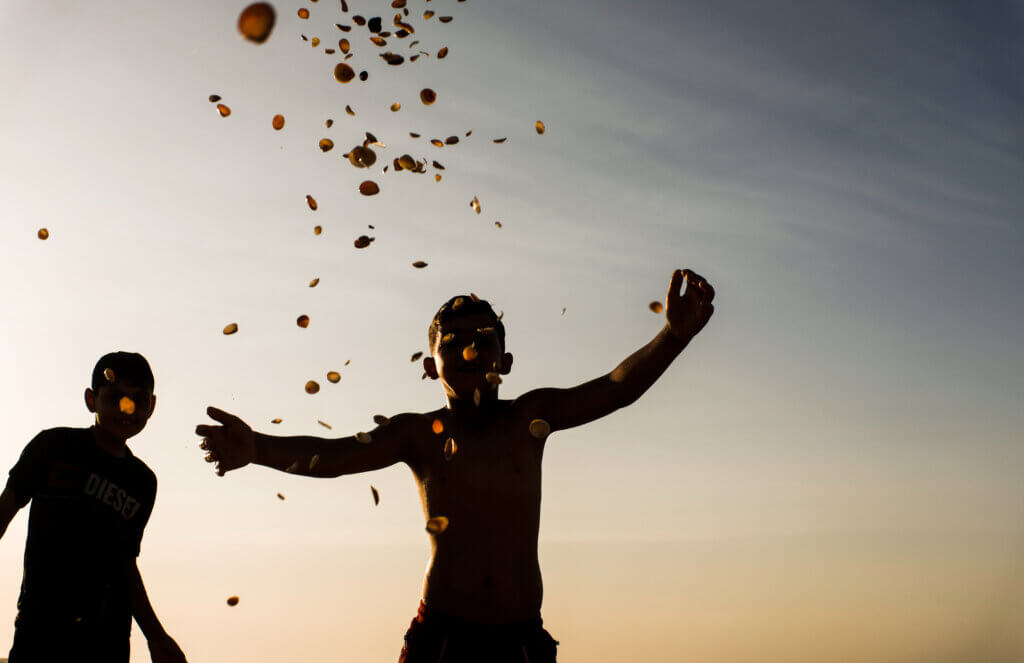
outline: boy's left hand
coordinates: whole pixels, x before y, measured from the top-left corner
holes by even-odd
[[[166,634],[147,640],[150,652],[152,663],[188,663],[184,654],[173,638]]]
[[[701,276],[689,269],[677,270],[673,273],[666,300],[666,316],[670,330],[677,338],[687,342],[704,328],[714,311],[713,302],[715,294],[714,288]],[[680,294],[682,283],[685,277],[687,284],[685,292]]]

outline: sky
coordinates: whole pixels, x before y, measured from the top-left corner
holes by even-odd
[[[559,661],[808,661],[999,663],[1024,657],[1024,444],[1024,348],[1024,259],[1024,5],[1018,2],[801,3],[410,0],[410,16],[427,57],[389,68],[356,26],[351,64],[370,78],[342,85],[333,79],[339,2],[276,3],[278,26],[262,46],[243,41],[234,25],[244,3],[9,2],[0,5],[0,145],[0,289],[6,466],[40,429],[91,423],[81,397],[96,359],[115,348],[143,352],[156,372],[157,411],[131,447],[160,477],[159,497],[138,561],[158,615],[192,660],[394,661],[419,599],[429,549],[413,480],[404,466],[328,482],[250,467],[219,479],[203,461],[193,429],[209,404],[234,412],[265,433],[343,435],[370,428],[372,415],[436,408],[443,394],[408,357],[424,348],[431,315],[450,295],[475,292],[502,311],[516,365],[501,388],[508,398],[539,386],[569,386],[606,373],[665,324],[647,305],[663,297],[673,268],[689,267],[705,276],[718,291],[712,321],[641,401],[601,421],[553,436],[546,445],[540,551],[545,583],[544,624],[560,642]],[[13,624],[27,517],[20,513],[0,544],[0,624]],[[341,158],[369,130],[387,144],[375,169],[359,172]],[[404,152],[444,163],[443,179],[379,169]],[[350,0],[351,13],[391,16],[390,3]],[[132,662],[148,660],[143,637],[134,631]],[[223,119],[206,97],[218,93],[233,112]],[[377,197],[356,192],[364,178],[380,183]],[[461,143],[436,149],[426,139],[451,135]],[[423,86],[438,91],[435,105],[418,102]],[[377,238],[367,250],[351,244],[362,233]],[[312,397],[302,387],[311,378],[323,385]],[[454,21],[421,18],[427,7]],[[0,629],[0,654],[14,632]]]

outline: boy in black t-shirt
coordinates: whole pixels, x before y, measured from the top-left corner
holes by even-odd
[[[18,510],[32,501],[13,645],[10,654],[11,663],[46,663],[73,660],[127,663],[132,616],[146,636],[154,663],[185,663],[184,653],[162,627],[149,602],[136,561],[144,529],[153,508],[157,482],[154,473],[128,449],[125,441],[142,431],[155,407],[153,375],[146,359],[137,353],[116,352],[103,356],[94,368],[91,386],[85,390],[85,403],[96,418],[91,428],[55,428],[40,432],[24,449],[0,497],[0,537]]]

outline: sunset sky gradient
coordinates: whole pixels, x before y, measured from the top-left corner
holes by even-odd
[[[193,429],[210,403],[239,415],[265,433],[343,435],[372,427],[371,415],[435,408],[443,394],[408,357],[425,346],[430,317],[451,295],[473,291],[503,310],[515,366],[501,390],[509,398],[539,386],[570,386],[609,371],[664,324],[647,303],[663,297],[673,268],[689,267],[708,277],[718,292],[715,317],[659,382],[635,405],[600,422],[553,436],[546,447],[541,539],[545,625],[561,643],[559,662],[1004,663],[1024,657],[1024,293],[1024,6],[1020,2],[838,3],[409,0],[422,50],[450,55],[388,68],[358,26],[348,36],[368,82],[335,83],[338,1],[280,4],[274,35],[260,47],[241,40],[234,27],[243,3],[8,2],[0,4],[0,145],[0,284],[6,468],[39,429],[91,423],[81,398],[95,360],[110,349],[139,350],[155,368],[159,404],[147,429],[129,445],[159,475],[160,489],[139,562],[157,613],[193,661],[394,661],[416,607],[429,549],[415,487],[406,467],[322,482],[251,467],[219,479],[203,461]],[[27,519],[20,514],[0,544],[0,656],[11,642]],[[371,173],[355,170],[340,157],[369,130],[389,145]],[[379,170],[403,152],[444,162],[444,178]],[[390,1],[348,0],[353,14],[391,16]],[[369,177],[381,184],[380,196],[362,197],[355,187]],[[132,662],[149,661],[143,638],[134,632]],[[206,98],[214,92],[233,110],[222,119]],[[461,144],[438,149],[425,140],[455,134]],[[422,86],[438,90],[432,107],[417,101]],[[352,248],[362,233],[377,237],[369,249]],[[302,390],[311,378],[324,387],[313,397]],[[337,143],[329,154],[316,148],[323,136]],[[427,7],[453,22],[421,19]]]

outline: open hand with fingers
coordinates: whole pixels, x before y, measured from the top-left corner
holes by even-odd
[[[666,317],[671,333],[682,341],[688,341],[703,329],[714,312],[713,301],[715,294],[714,288],[703,277],[688,269],[674,271],[669,287],[666,304]],[[687,284],[685,291],[681,295],[681,288],[684,278]]]
[[[241,419],[231,414],[213,407],[208,407],[207,414],[222,425],[197,425],[195,432],[204,438],[199,447],[207,452],[205,460],[216,464],[216,472],[222,476],[227,472],[245,466],[255,460],[255,435],[252,429]]]

